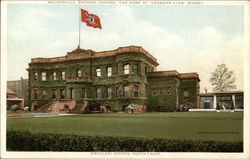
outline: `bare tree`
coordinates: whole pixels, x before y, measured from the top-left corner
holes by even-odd
[[[228,91],[232,89],[236,89],[236,85],[234,84],[236,79],[235,79],[233,71],[231,71],[227,68],[225,64],[219,64],[221,65],[217,65],[217,67],[214,72],[212,72],[211,78],[209,80],[211,84],[213,87],[213,91]]]

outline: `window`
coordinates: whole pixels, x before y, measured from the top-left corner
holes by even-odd
[[[134,97],[138,97],[138,86],[134,86]]]
[[[137,64],[135,64],[133,70],[134,74],[138,74],[139,72],[139,65]]]
[[[65,71],[61,72],[61,79],[64,80],[65,80],[65,72],[63,72]]]
[[[152,95],[156,95],[156,89],[153,89],[152,94]]]
[[[102,69],[98,68],[96,70],[96,76],[99,77],[101,76],[101,70]]]
[[[46,97],[46,90],[42,90],[42,99],[45,99]]]
[[[85,98],[86,96],[85,88],[82,88],[81,91],[81,98]]]
[[[116,90],[116,97],[119,97],[119,87],[117,87]]]
[[[107,70],[107,76],[112,76],[112,67],[108,67]]]
[[[101,89],[99,88],[97,89],[96,90],[96,98],[102,98]]]
[[[38,80],[38,73],[36,71],[34,74],[34,80]]]
[[[42,81],[46,81],[46,72],[42,72]]]
[[[36,99],[37,99],[37,89],[33,89],[33,98]]]
[[[55,89],[52,89],[52,99],[56,99],[56,93]]]
[[[125,64],[127,65],[124,65],[124,74],[129,74],[130,65],[129,64]]]
[[[61,99],[64,99],[65,97],[65,89],[61,89]]]
[[[163,95],[164,93],[164,89],[160,89],[159,92],[160,95]]]
[[[129,95],[129,86],[124,86],[123,91],[123,95],[124,97],[128,97]]]
[[[107,97],[112,97],[112,88],[108,88],[107,91]]]
[[[54,80],[58,79],[56,77],[56,72],[53,72],[52,77],[53,81]]]
[[[188,91],[184,91],[183,94],[184,97],[188,97],[189,96],[189,92]]]
[[[82,75],[82,71],[81,70],[77,70],[77,77],[81,77]]]
[[[75,99],[75,89],[74,88],[70,88],[70,99]]]

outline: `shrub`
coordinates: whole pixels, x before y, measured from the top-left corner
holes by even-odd
[[[129,152],[243,152],[243,142],[228,142],[206,141],[178,140],[172,140],[155,138],[155,139],[138,138],[130,137],[117,137],[95,136],[86,136],[63,134],[41,133],[31,133],[27,131],[23,131],[7,130],[7,150],[10,151],[76,151],[80,152],[89,151],[109,151],[114,152],[118,151]]]

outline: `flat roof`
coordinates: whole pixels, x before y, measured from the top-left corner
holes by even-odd
[[[66,56],[57,57],[49,58],[40,58],[42,57],[36,58],[32,58],[30,64],[41,63],[47,63],[60,62],[72,60],[87,59],[93,58],[97,58],[106,57],[115,56],[119,54],[130,53],[137,52],[135,53],[140,53],[144,55],[150,59],[155,66],[160,65],[157,63],[157,59],[154,57],[140,46],[127,46],[125,47],[119,47],[118,49],[106,51],[97,52],[92,50],[86,50],[79,48],[76,49],[71,52],[68,52]]]
[[[242,91],[224,91],[220,92],[212,92],[204,93],[200,93],[199,96],[207,96],[222,95],[227,95],[240,94],[244,94],[244,92]]]

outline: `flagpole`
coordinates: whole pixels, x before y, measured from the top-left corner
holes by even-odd
[[[81,10],[79,5],[79,43],[78,48],[80,48],[81,39],[80,34],[81,36],[81,28],[80,30],[81,26],[80,28],[81,18]]]

